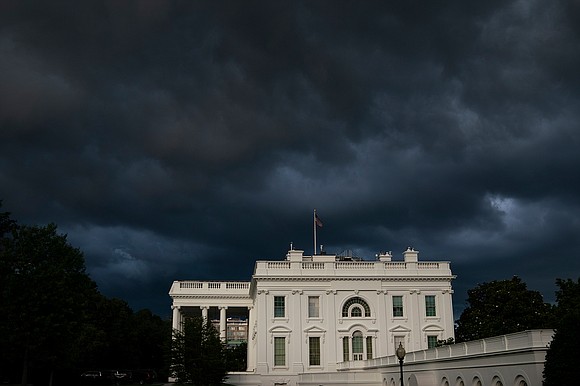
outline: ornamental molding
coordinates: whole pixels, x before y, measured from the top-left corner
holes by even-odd
[[[324,277],[278,277],[272,276],[255,278],[257,282],[263,283],[272,282],[320,282],[343,281],[375,281],[398,282],[410,282],[417,281],[421,282],[430,281],[450,282],[457,277],[454,275],[448,275],[444,276],[424,276],[418,277],[412,276],[400,277],[402,276],[392,277],[379,276],[377,277],[358,277],[354,276],[350,277],[336,277],[332,276]]]
[[[192,295],[175,295],[171,296],[173,300],[174,299],[205,299],[203,300],[210,299],[227,299],[246,300],[250,302],[254,301],[251,297],[247,296],[232,296],[224,294],[224,295],[217,294],[213,295],[201,295],[203,294],[197,295]]]

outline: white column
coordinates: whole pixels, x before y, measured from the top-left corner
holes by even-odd
[[[181,330],[181,319],[180,306],[172,306],[172,328],[175,330]]]
[[[377,290],[377,313],[376,317],[378,326],[383,326],[384,331],[379,330],[378,335],[374,341],[375,342],[373,354],[373,357],[376,358],[388,355],[388,333],[390,326],[388,315],[387,303],[388,299],[388,290]]]
[[[445,335],[442,339],[447,339],[451,337],[455,338],[454,331],[454,322],[453,311],[452,298],[453,290],[449,289],[444,289],[442,297],[443,297],[443,306],[441,311],[444,329],[445,329]]]
[[[306,349],[304,341],[301,336],[302,310],[303,290],[291,290],[292,296],[287,297],[289,303],[287,306],[288,316],[292,330],[297,332],[294,337],[288,339],[288,352],[289,364],[291,364],[294,373],[300,373],[304,372],[304,363],[303,358],[309,354],[305,351]]]
[[[336,298],[337,290],[327,290],[325,299],[321,297],[321,302],[325,302],[325,312],[322,316],[327,324],[327,331],[329,331],[328,339],[325,339],[329,342],[322,347],[325,351],[325,355],[326,369],[329,371],[336,371],[336,363],[342,362],[342,339],[336,335],[334,335],[338,339],[329,339],[333,336],[333,331],[338,331],[337,318],[342,317],[337,314],[336,305],[337,300]]]
[[[201,306],[202,318],[203,319],[206,324],[208,320],[208,306]]]
[[[219,307],[220,311],[220,339],[224,342],[226,341],[227,337],[227,333],[226,328],[227,318],[226,314],[227,306],[221,306]]]
[[[409,315],[410,321],[410,326],[409,326],[412,330],[407,338],[408,340],[407,344],[410,349],[405,348],[408,352],[421,350],[423,348],[422,342],[421,329],[423,325],[422,320],[424,320],[424,308],[421,302],[424,298],[422,298],[421,294],[421,290],[413,289],[410,290],[411,310],[409,310],[413,313]]]
[[[256,348],[254,331],[256,320],[256,312],[253,306],[248,306],[248,313],[247,338],[247,371],[254,371],[256,367]]]

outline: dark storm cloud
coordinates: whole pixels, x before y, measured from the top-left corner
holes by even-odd
[[[168,314],[166,292],[173,279],[248,280],[255,260],[283,258],[290,243],[311,253],[311,210],[316,207],[326,223],[318,239],[330,253],[350,249],[369,259],[380,250],[393,250],[397,258],[407,245],[414,245],[426,259],[448,259],[457,267],[456,302],[460,309],[466,290],[483,281],[519,276],[552,300],[555,277],[578,277],[580,198],[580,129],[580,75],[580,33],[576,1],[519,1],[470,4],[461,1],[438,4],[411,2],[174,2],[3,2],[0,6],[0,198],[19,222],[43,224],[54,221],[86,255],[88,270],[105,293],[126,298],[134,305]]]

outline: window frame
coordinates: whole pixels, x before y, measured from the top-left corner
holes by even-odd
[[[350,360],[350,336],[344,336],[343,339],[343,362],[351,361]]]
[[[437,335],[427,335],[427,347],[428,349],[437,347],[438,340],[439,340]]]
[[[321,337],[317,336],[309,336],[308,339],[309,361],[309,367],[320,367],[322,362],[321,354],[322,350],[321,343]],[[313,342],[318,342],[314,345]],[[318,363],[316,363],[316,358],[317,360]],[[313,358],[315,359],[313,362]]]
[[[404,299],[403,295],[393,295],[392,298],[392,310],[393,318],[403,318],[404,316]],[[400,299],[400,305],[396,305],[395,303],[395,299]],[[400,315],[397,315],[397,310],[398,312],[400,307]]]
[[[373,337],[371,336],[366,336],[365,340],[366,348],[366,359],[373,359]]]
[[[273,308],[274,306],[273,310],[274,318],[285,318],[286,316],[285,307],[286,309],[286,297],[282,295],[274,295]],[[277,301],[277,300],[281,301],[281,306]]]
[[[425,295],[425,316],[428,317],[437,317],[437,306],[436,304],[437,300],[436,295]],[[432,300],[432,305],[431,302],[431,298]]]
[[[320,306],[321,300],[320,296],[319,296],[312,295],[308,296],[308,318],[313,319],[317,319],[321,318],[321,308]],[[313,303],[311,303],[311,300],[316,301]],[[314,313],[317,315],[314,315],[313,311],[317,311]]]
[[[372,312],[369,303],[364,299],[359,296],[355,296],[350,298],[346,299],[342,307],[342,313],[341,311],[342,318],[347,318],[352,317],[351,310],[355,307],[360,307],[362,312],[361,318],[369,318],[372,316]]]
[[[287,368],[286,337],[284,336],[274,336],[273,345],[273,367],[278,368]],[[281,342],[282,344],[282,349],[280,352],[280,347],[277,345]],[[279,362],[281,358],[283,362],[281,365]]]
[[[358,330],[353,333],[351,337],[352,353],[352,360],[355,361],[364,359],[365,345],[365,341],[364,336],[361,331]]]

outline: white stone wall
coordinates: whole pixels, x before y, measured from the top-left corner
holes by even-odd
[[[343,340],[348,338],[351,345],[354,331],[360,331],[363,336],[363,359],[367,357],[367,336],[372,343],[372,358],[394,355],[396,341],[401,340],[408,352],[427,349],[429,334],[443,340],[453,336],[452,292],[451,283],[454,277],[447,262],[419,262],[417,250],[408,249],[404,254],[404,261],[391,261],[391,254],[381,255],[377,261],[343,261],[332,255],[304,256],[302,251],[291,250],[284,261],[257,261],[251,283],[175,281],[170,291],[174,309],[174,327],[178,328],[183,309],[200,307],[205,310],[209,307],[247,307],[249,311],[248,356],[248,372],[266,376],[275,384],[294,384],[300,373],[323,373],[335,371],[343,360]],[[346,302],[355,297],[362,299],[368,306],[371,315],[343,317],[342,312]],[[318,337],[320,341],[320,365],[311,366],[309,359],[309,337]],[[274,366],[274,343],[276,337],[285,339],[285,363],[281,366]],[[319,296],[319,317],[308,317],[308,296]],[[393,296],[403,296],[403,317],[393,317]],[[274,317],[274,299],[277,295],[284,298],[284,317]],[[425,296],[435,296],[436,316],[426,316]],[[353,354],[351,346],[348,352],[352,360]],[[227,316],[222,310],[222,319]]]

